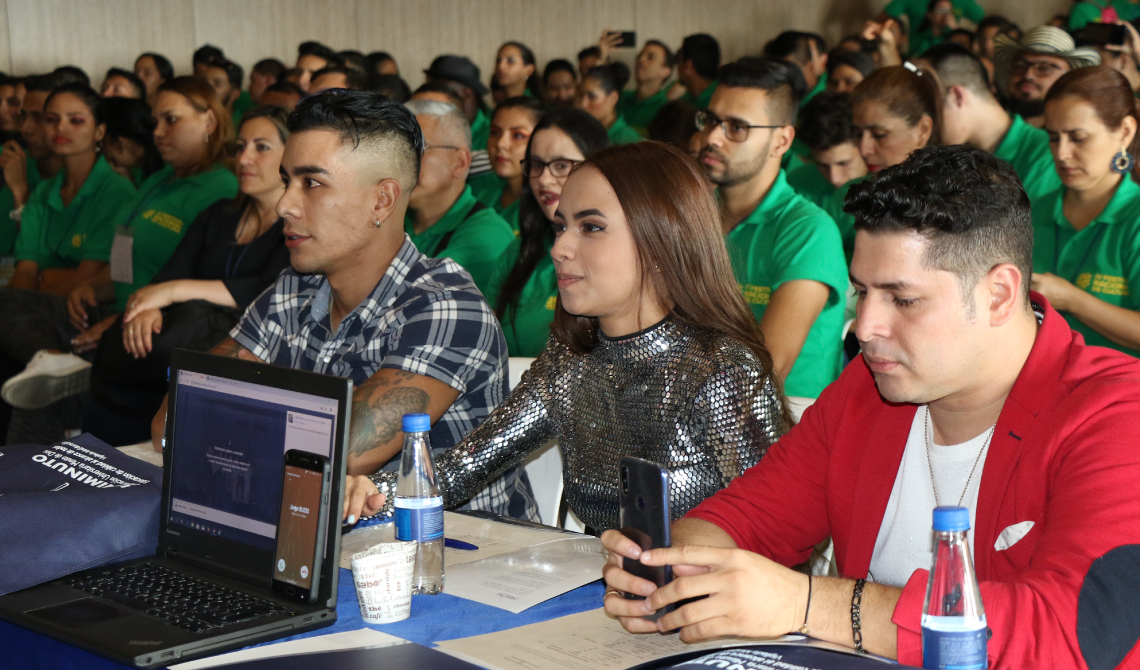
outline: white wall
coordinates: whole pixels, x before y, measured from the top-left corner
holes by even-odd
[[[887,0],[0,0],[0,69],[19,75],[49,70],[61,64],[76,64],[89,72],[97,86],[109,66],[131,67],[138,53],[155,50],[171,59],[179,73],[188,72],[193,49],[206,42],[217,45],[247,70],[260,58],[273,56],[292,66],[298,43],[314,38],[338,49],[385,50],[393,54],[412,88],[423,82],[420,73],[437,54],[455,53],[472,57],[488,79],[498,45],[511,38],[529,44],[541,64],[558,57],[573,59],[579,49],[595,42],[604,28],[638,31],[638,40],[657,38],[676,46],[687,33],[708,32],[720,40],[726,61],[759,50],[768,39],[785,29],[816,30],[832,41],[859,28],[864,19],[877,13]],[[1001,13],[1028,28],[1067,8],[1067,0],[980,0],[993,13]]]

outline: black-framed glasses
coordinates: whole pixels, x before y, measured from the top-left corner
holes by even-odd
[[[530,178],[539,178],[548,167],[552,176],[559,179],[567,177],[575,165],[583,161],[568,159],[558,159],[548,162],[544,162],[533,158],[521,161],[524,173]]]
[[[1013,60],[1010,64],[1010,71],[1019,74],[1023,74],[1031,70],[1034,76],[1041,78],[1047,78],[1054,77],[1063,72],[1063,68],[1055,63],[1044,61],[1031,62],[1021,56]]]
[[[750,125],[743,121],[735,119],[722,120],[713,113],[705,110],[697,111],[695,119],[695,124],[698,131],[703,132],[710,132],[719,125],[727,139],[734,142],[743,142],[747,140],[751,129],[773,129],[785,127],[781,125]]]

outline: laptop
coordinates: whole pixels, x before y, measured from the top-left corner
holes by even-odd
[[[351,380],[177,349],[172,358],[169,407],[164,454],[163,495],[157,551],[155,556],[89,570],[0,597],[1,618],[124,664],[142,668],[161,667],[331,625],[336,618],[345,459],[353,387]],[[284,453],[293,448],[330,457],[330,510],[319,540],[324,547],[317,598],[310,605],[279,597],[272,589],[276,530],[281,507]]]

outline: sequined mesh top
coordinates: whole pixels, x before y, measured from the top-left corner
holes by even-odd
[[[673,518],[678,518],[760,460],[770,444],[780,437],[782,408],[774,386],[749,348],[735,340],[666,319],[650,329],[619,339],[601,338],[591,353],[578,355],[552,338],[506,401],[461,442],[436,459],[437,476],[446,507],[460,505],[506,468],[556,437],[562,453],[564,486],[568,504],[585,524],[597,531],[618,527],[618,463],[622,456],[636,456],[666,466],[671,473],[670,498]],[[373,474],[372,479],[392,499],[396,473],[390,472]]]

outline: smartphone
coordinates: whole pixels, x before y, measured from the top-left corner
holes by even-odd
[[[609,34],[620,34],[621,38],[622,39],[613,46],[621,48],[631,48],[636,46],[636,31],[613,31]]]
[[[1122,25],[1098,23],[1090,23],[1080,33],[1083,42],[1094,45],[1112,45],[1121,46],[1125,43],[1126,35],[1126,28]]]
[[[620,489],[619,494],[620,529],[623,534],[638,544],[643,550],[671,547],[670,527],[671,521],[669,499],[669,473],[667,469],[655,463],[639,458],[623,457],[619,464]],[[659,587],[671,582],[673,577],[671,566],[645,566],[638,560],[623,558],[623,567],[627,572],[655,583]],[[654,621],[673,609],[672,605],[644,618]],[[644,597],[626,593],[626,599],[644,599]]]
[[[299,450],[290,450],[285,453],[281,508],[278,525],[272,586],[275,593],[302,603],[313,603],[319,591],[325,537],[330,504],[331,467],[328,457]]]

